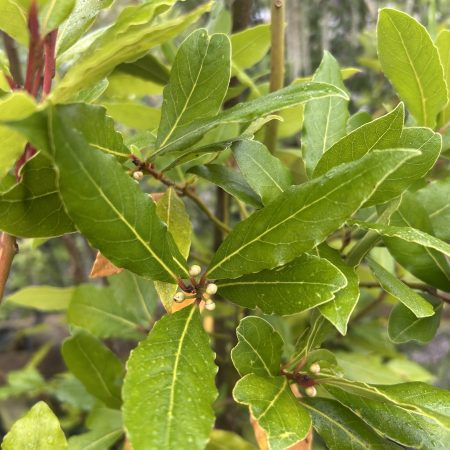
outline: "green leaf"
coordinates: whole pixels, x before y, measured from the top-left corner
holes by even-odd
[[[120,382],[123,376],[123,367],[121,362],[116,355],[93,336],[85,332],[78,332],[77,334],[65,340],[62,346],[62,355],[65,363],[68,368],[83,384],[88,392],[100,400],[108,406],[112,408],[119,408],[121,404]]]
[[[36,110],[36,104],[33,98],[24,92],[17,91],[0,98],[0,122],[19,120],[28,116]],[[22,153],[26,144],[26,140],[18,133],[5,126],[0,125],[0,140],[2,143],[2,150],[0,154],[0,180],[5,176],[16,160]]]
[[[279,333],[265,320],[256,316],[248,316],[241,320],[236,331],[238,342],[231,352],[232,361],[241,376],[251,373],[262,376],[276,376],[280,374],[280,367],[283,344],[283,341]]]
[[[443,67],[444,74],[444,78],[447,85],[447,89],[450,90],[450,30],[446,29],[442,29],[439,33],[436,40],[436,44],[440,58],[441,63]],[[450,117],[450,103],[448,103],[445,109],[442,110],[439,117],[442,125],[448,124]]]
[[[57,236],[75,231],[75,227],[65,211],[59,195],[57,184],[57,174],[47,157],[42,154],[38,154],[25,164],[21,171],[22,179],[18,184],[11,174],[12,185],[9,189],[0,194],[0,229],[16,236],[25,237],[50,237]]]
[[[76,288],[67,313],[67,319],[70,324],[85,329],[98,338],[120,337],[130,339],[140,339],[144,336],[139,330],[143,327],[148,327],[152,321],[154,312],[157,305],[157,296],[152,282],[126,271],[120,273],[108,278],[111,288],[101,288],[91,285],[80,286]]]
[[[253,274],[245,275],[239,278],[217,282],[220,295],[242,306],[253,309],[257,307],[267,314],[289,315],[304,311],[329,301],[334,297],[334,292],[346,287],[347,281],[342,272],[327,260],[312,255],[304,254],[285,266],[270,270],[266,270]]]
[[[167,0],[126,7],[121,13],[114,24],[99,34],[73,65],[69,69],[61,81],[52,92],[51,97],[54,102],[69,102],[77,92],[100,81],[121,63],[138,59],[143,56],[152,48],[176,36],[197,20],[205,12],[210,8],[210,4],[203,5],[192,12],[157,24],[153,21],[155,17],[174,2]]]
[[[61,288],[49,286],[30,286],[22,289],[6,297],[5,302],[14,304],[23,307],[33,309],[40,311],[63,311],[67,309],[72,298],[75,288]]]
[[[0,0],[0,29],[24,46],[28,46],[29,35],[27,23],[27,16],[26,12],[17,1],[9,0]]]
[[[210,439],[206,447],[206,450],[255,450],[255,447],[238,435],[232,432],[227,431],[218,429],[216,429],[211,432]]]
[[[266,24],[262,24],[244,30],[231,36],[232,58],[232,65],[242,70],[247,69],[252,67],[266,55],[270,47],[270,25]],[[236,70],[233,66],[233,71]]]
[[[340,450],[346,448],[350,448],[353,450],[365,450],[371,448],[391,450],[394,448],[394,444],[388,442],[383,439],[369,426],[358,416],[335,400],[324,398],[301,398],[301,405],[308,410],[312,417],[314,428],[324,440],[329,450]]]
[[[357,161],[338,167],[330,173],[299,186],[293,187],[286,191],[264,208],[237,225],[217,251],[208,269],[208,277],[213,279],[234,278],[246,273],[251,273],[285,264],[304,252],[311,250],[352,216],[373,193],[381,182],[394,171],[407,159],[417,153],[405,150],[385,150],[372,152]]]
[[[343,98],[335,97],[330,97],[310,102],[305,106],[302,137],[302,152],[306,168],[308,174],[312,174],[317,163],[323,154],[334,144],[346,134],[346,124],[349,116],[348,109],[348,100]],[[338,87],[344,91],[345,89],[340,72],[339,64],[329,52],[325,51],[320,65],[314,74],[313,81],[326,82]]]
[[[396,146],[400,148],[411,148],[420,150],[421,154],[406,162],[401,168],[391,175],[383,182],[374,195],[366,205],[367,206],[383,203],[399,195],[407,189],[414,181],[423,179],[428,172],[433,168],[440,154],[442,143],[441,135],[427,128],[414,127],[412,128],[404,128],[401,136]]]
[[[428,214],[435,236],[440,239],[446,241],[450,240],[450,228],[448,225],[450,222],[450,175],[449,177],[431,182],[425,187],[416,193],[416,197],[418,201],[424,207]]]
[[[257,420],[259,425],[266,433],[270,450],[282,450],[304,439],[310,430],[311,424],[311,419],[308,413],[300,404],[291,391],[287,379],[283,377],[263,377],[253,374],[248,374],[237,382],[233,390],[233,397],[239,403],[248,405],[253,416]]]
[[[185,448],[187,444],[190,449],[204,449],[214,422],[214,415],[211,405],[217,394],[214,379],[216,368],[213,361],[214,357],[209,344],[209,339],[203,328],[198,308],[194,305],[183,309],[173,314],[167,315],[157,322],[148,336],[132,353],[127,363],[127,370],[123,391],[124,404],[123,409],[124,422],[130,442],[134,450],[141,450],[151,448]]]
[[[264,204],[267,204],[292,185],[292,178],[289,170],[281,162],[278,158],[274,157],[262,143],[251,140],[242,140],[234,143],[232,147],[234,156],[239,167],[244,177],[257,194],[260,196]]]
[[[69,16],[73,9],[75,5],[75,0],[48,0],[40,13],[40,18],[39,22],[40,26],[40,32],[42,36],[46,36],[50,32],[55,29]]]
[[[163,86],[169,83],[170,72],[168,68],[164,65],[152,54],[146,54],[146,55],[134,62],[121,64],[116,68],[114,73],[124,73],[140,79],[152,82]]]
[[[446,450],[450,435],[448,427],[449,417],[448,406],[450,401],[448,392],[420,382],[414,382],[395,385],[369,385],[352,381],[332,379],[326,382],[326,389],[342,403],[349,408],[358,413],[361,418],[380,433],[397,442],[408,447]]]
[[[394,343],[402,343],[414,340],[424,343],[431,341],[434,337],[439,326],[443,307],[443,302],[434,298],[433,304],[434,316],[422,318],[417,318],[411,311],[401,304],[398,304],[393,308],[389,317],[388,329],[389,337]]]
[[[434,128],[438,112],[446,105],[448,98],[444,76],[437,49],[433,43],[431,37],[423,26],[407,14],[393,9],[385,8],[380,11],[377,28],[378,42],[378,54],[382,69],[393,85],[398,94],[405,102],[408,108],[417,121],[419,125],[428,126]]]
[[[353,131],[333,145],[320,159],[314,171],[314,177],[317,177],[327,172],[332,168],[341,164],[357,160],[369,152],[374,149],[385,149],[394,148],[397,144],[403,130],[404,112],[403,103],[400,103],[393,111],[377,119],[363,125]]]
[[[211,182],[219,186],[231,195],[250,205],[260,208],[262,205],[260,198],[251,188],[242,175],[237,171],[219,164],[207,164],[209,165],[194,166],[186,172],[194,174]]]
[[[41,401],[33,406],[26,415],[14,423],[11,429],[4,438],[2,444],[2,450],[36,449],[37,450],[54,448],[65,450],[68,448],[65,436],[62,430],[57,417],[45,402]]]
[[[94,151],[83,136],[68,127],[67,118],[63,110],[57,108],[49,110],[50,133],[52,156],[59,172],[59,185],[61,197],[69,215],[79,229],[98,250],[116,266],[125,268],[143,277],[167,282],[176,281],[179,274],[186,273],[185,262],[167,232],[167,228],[157,217],[154,204],[148,197],[124,171],[119,163],[109,155]]]
[[[331,96],[335,96],[347,98],[347,94],[341,90],[326,83],[309,82],[307,83],[289,86],[254,100],[239,104],[209,119],[200,119],[177,129],[171,138],[170,142],[160,148],[151,155],[153,159],[158,155],[185,149],[197,142],[205,133],[220,125],[223,126],[233,123],[237,123],[250,122],[266,115],[307,102],[309,100]]]
[[[321,314],[327,318],[337,329],[344,336],[347,331],[347,326],[351,315],[358,302],[360,294],[358,277],[355,272],[355,269],[347,265],[340,257],[339,252],[324,244],[319,247],[320,256],[330,261],[347,279],[347,285],[335,293],[333,299],[319,307]]]
[[[420,318],[432,316],[434,313],[432,306],[421,296],[384,268],[371,258],[367,258],[367,261],[370,268],[375,277],[379,282],[383,289],[403,304],[414,313],[416,317]]]
[[[106,108],[109,115],[119,122],[131,128],[140,129],[155,129],[160,119],[160,111],[158,108],[150,107],[142,103],[134,101],[120,101],[115,102],[101,102]]]
[[[173,188],[169,188],[157,202],[156,212],[160,219],[165,223],[170,234],[171,234],[178,249],[185,259],[189,256],[192,234],[192,224],[183,202],[177,195]],[[171,312],[173,298],[178,288],[177,284],[160,282],[156,281],[155,286],[161,301],[168,312]]]
[[[58,55],[65,51],[78,41],[78,40],[91,26],[102,9],[108,8],[115,0],[77,0],[72,12],[67,20],[59,27],[56,51]]]
[[[189,35],[179,48],[172,68],[169,83],[164,90],[160,125],[158,131],[156,144],[157,148],[162,147],[171,141],[178,129],[197,119],[208,118],[217,114],[227,91],[230,78],[230,40],[225,34],[215,34],[210,37],[205,29],[199,29]]]

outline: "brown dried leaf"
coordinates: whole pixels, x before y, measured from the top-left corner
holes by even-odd
[[[123,270],[122,268],[118,268],[99,252],[97,252],[96,258],[92,267],[89,277],[91,278],[104,277],[116,274],[122,272]]]

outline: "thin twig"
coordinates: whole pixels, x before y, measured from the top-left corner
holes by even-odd
[[[381,291],[379,295],[374,301],[370,303],[357,314],[350,320],[350,324],[358,321],[363,317],[382,303],[386,296],[386,292],[385,291]]]

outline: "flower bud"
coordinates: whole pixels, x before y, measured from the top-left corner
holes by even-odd
[[[134,171],[132,175],[135,180],[138,181],[142,180],[142,179],[144,175],[142,171]]]
[[[315,397],[317,395],[317,391],[315,387],[314,386],[310,386],[305,389],[305,391],[306,395],[310,397]]]
[[[211,299],[207,299],[205,303],[205,307],[208,311],[212,311],[216,308],[216,304]]]
[[[185,299],[185,294],[182,292],[178,292],[174,295],[173,299],[175,302],[180,303],[184,301]]]
[[[216,284],[212,283],[211,283],[207,285],[205,292],[210,295],[213,295],[217,293],[218,288]]]
[[[310,366],[309,371],[314,374],[316,374],[320,373],[321,368],[319,364],[317,362],[315,363],[314,363]]]
[[[193,277],[197,276],[201,274],[201,270],[202,270],[200,266],[198,265],[192,265],[189,270],[189,275]]]

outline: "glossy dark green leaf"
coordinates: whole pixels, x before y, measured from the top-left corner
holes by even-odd
[[[320,159],[314,171],[314,177],[322,175],[334,167],[344,163],[356,160],[374,149],[387,149],[396,147],[402,133],[404,117],[404,109],[401,102],[393,111],[381,117],[363,125],[353,131],[334,144]]]
[[[430,317],[418,318],[408,309],[403,304],[398,304],[393,308],[389,317],[388,330],[389,336],[392,341],[396,343],[402,343],[414,340],[425,343],[431,341],[435,335],[440,323],[443,306],[443,302],[437,299],[433,299],[432,303],[434,311],[434,315]]]
[[[327,318],[337,329],[344,336],[347,331],[347,326],[351,315],[359,299],[360,294],[359,285],[359,280],[354,268],[349,266],[343,261],[338,252],[324,244],[319,247],[320,256],[328,260],[341,271],[347,280],[347,285],[335,293],[333,299],[319,307],[321,314]]]
[[[448,177],[443,179],[437,180],[430,183],[424,188],[417,192],[417,199],[427,212],[429,216],[434,234],[438,238],[445,241],[450,240],[450,177]]]
[[[286,191],[264,208],[237,225],[218,250],[208,268],[208,276],[213,279],[234,278],[246,273],[251,273],[286,264],[302,253],[312,249],[350,218],[374,192],[379,184],[405,161],[417,152],[406,150],[384,150],[372,152],[357,161],[339,167],[325,175],[302,185],[293,187]]]
[[[450,439],[449,422],[449,405],[450,400],[448,392],[420,382],[415,382],[392,385],[371,385],[334,379],[326,382],[326,389],[342,403],[355,412],[367,423],[374,428],[381,434],[403,445],[415,448],[438,449],[445,450]]]
[[[251,373],[262,376],[278,376],[280,373],[280,367],[283,344],[283,341],[279,333],[265,320],[256,316],[248,316],[241,320],[236,331],[238,342],[236,346],[232,349],[231,355],[234,365],[241,376]]]
[[[393,9],[385,8],[380,11],[377,29],[379,59],[384,72],[419,124],[433,128],[436,123],[436,117],[439,111],[446,105],[448,98],[444,76],[437,49],[424,26],[406,13]]]
[[[158,130],[156,146],[163,147],[173,140],[173,136],[177,135],[177,130],[197,119],[208,118],[217,114],[227,91],[230,77],[230,40],[225,34],[215,34],[210,37],[205,29],[199,29],[189,35],[179,48],[173,65],[169,82],[164,90],[161,120]]]
[[[38,154],[26,163],[21,172],[22,178],[19,183],[14,183],[10,189],[0,194],[0,229],[17,236],[24,237],[48,237],[57,236],[75,231],[75,227],[65,211],[58,192],[57,183],[57,175],[50,161],[42,154]]]
[[[89,393],[99,399],[108,406],[112,408],[118,408],[121,404],[121,399],[120,386],[123,374],[123,366],[117,356],[97,339],[91,335],[85,332],[79,332],[64,341],[62,348],[62,354],[65,363],[68,368],[83,384]]]
[[[365,450],[372,448],[390,450],[397,447],[383,439],[369,426],[358,416],[335,400],[324,398],[308,398],[306,397],[301,399],[301,404],[312,415],[313,427],[324,440],[329,450],[341,450],[345,448],[350,448],[353,450]]]
[[[25,415],[14,423],[10,431],[7,433],[2,442],[2,450],[37,449],[44,449],[57,448],[63,450],[68,448],[65,436],[57,417],[45,402],[41,401],[33,406]]]
[[[159,0],[154,2],[129,6],[123,10],[113,25],[98,33],[93,41],[70,68],[60,82],[53,91],[51,97],[54,102],[69,102],[77,92],[100,81],[121,63],[138,59],[143,56],[152,48],[176,36],[197,20],[205,12],[211,7],[208,3],[187,14],[156,24],[153,19],[173,4],[172,0],[163,1]]]
[[[246,180],[253,189],[261,198],[265,205],[274,199],[292,185],[292,178],[289,169],[281,163],[281,161],[270,153],[266,147],[260,142],[251,140],[241,140],[234,143],[232,147],[234,156],[242,174]]]
[[[72,12],[67,20],[59,27],[58,34],[57,47],[56,45],[57,54],[61,54],[77,42],[78,39],[91,27],[100,11],[110,6],[114,0],[77,0]]]
[[[128,74],[141,79],[150,81],[158,84],[165,85],[169,82],[170,72],[168,68],[160,62],[160,60],[150,53],[133,62],[120,64],[115,70],[122,73]]]
[[[271,270],[266,270],[253,274],[245,275],[236,279],[219,281],[218,285],[220,295],[242,306],[253,309],[257,307],[267,314],[289,315],[304,311],[329,301],[334,297],[334,293],[346,286],[347,281],[343,273],[327,260],[312,255],[304,254],[287,265]]]
[[[130,442],[134,450],[142,450],[150,448],[177,448],[204,449],[214,422],[214,415],[211,405],[217,394],[214,379],[216,368],[213,361],[214,357],[210,348],[208,336],[203,328],[197,305],[185,308],[173,314],[167,315],[157,322],[148,336],[132,353],[127,363],[127,373],[125,379],[123,393],[124,402],[123,411],[124,422]]]
[[[311,427],[311,418],[306,410],[294,396],[285,377],[263,377],[253,374],[248,374],[237,382],[233,391],[233,397],[239,403],[248,405],[253,416],[257,420],[260,427],[266,432],[269,448],[273,450],[283,450],[305,438]]]
[[[199,140],[204,134],[220,125],[224,125],[232,123],[241,123],[250,122],[256,119],[274,112],[304,103],[310,100],[320,98],[331,96],[335,96],[347,98],[347,94],[337,88],[326,83],[309,82],[307,83],[289,86],[267,95],[254,100],[239,104],[223,112],[212,118],[206,119],[200,119],[193,122],[182,127],[178,127],[171,137],[171,141],[165,145],[160,147],[152,156],[152,159],[161,154],[183,150],[189,147]]]
[[[306,168],[308,174],[312,174],[317,163],[324,153],[346,134],[346,125],[349,114],[348,111],[348,100],[337,97],[329,97],[324,99],[312,101],[305,106],[302,136],[302,152]],[[314,74],[313,81],[329,83],[345,91],[345,87],[341,77],[339,65],[335,59],[329,52],[325,51],[320,65]]]
[[[185,262],[175,245],[165,226],[157,216],[154,203],[139,188],[132,178],[127,175],[119,163],[110,155],[94,151],[82,135],[69,128],[65,122],[67,117],[56,108],[50,111],[49,121],[52,125],[51,143],[52,157],[59,172],[59,185],[61,197],[69,215],[77,227],[102,254],[117,266],[125,268],[139,275],[160,281],[173,282],[181,274],[186,273]]]
[[[435,313],[431,304],[391,273],[371,258],[367,258],[368,265],[384,290],[389,293],[399,301],[411,311],[413,312],[416,317],[420,318],[432,316]]]
[[[209,164],[207,165],[196,166],[189,169],[188,172],[194,174],[211,182],[219,186],[230,194],[246,203],[256,207],[262,207],[261,199],[251,188],[250,186],[241,174],[235,170],[218,164]]]

